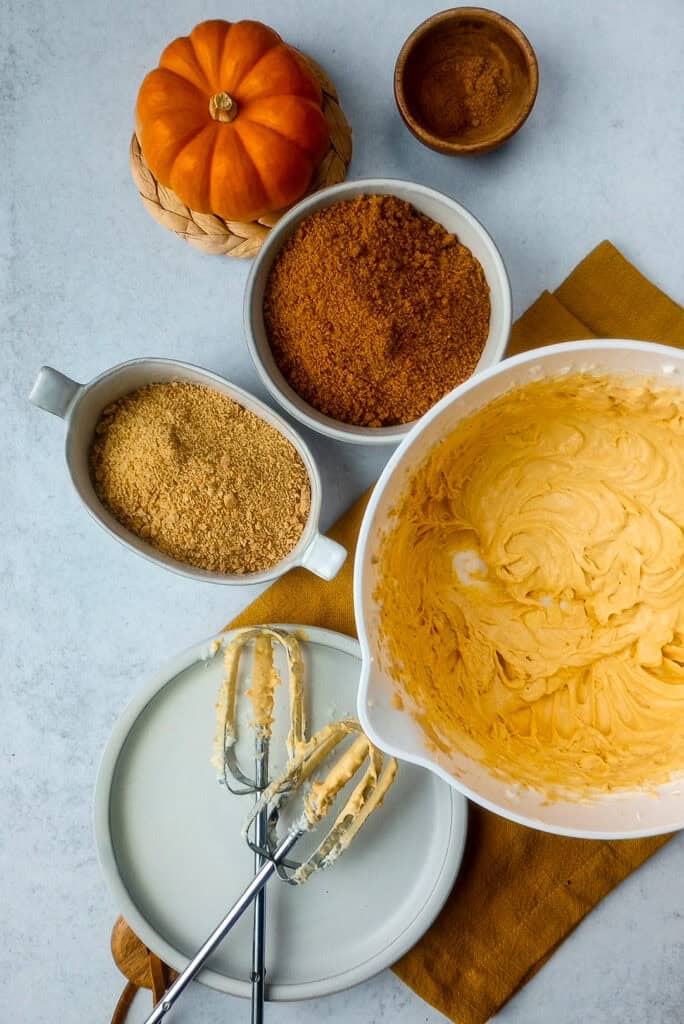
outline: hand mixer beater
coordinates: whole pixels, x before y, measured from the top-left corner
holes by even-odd
[[[303,743],[306,724],[303,690],[303,662],[300,644],[295,636],[284,631],[267,627],[261,627],[240,631],[227,647],[224,654],[225,676],[217,704],[217,730],[214,762],[226,787],[234,795],[261,794],[269,782],[269,758],[274,718],[275,688],[281,681],[274,662],[274,646],[281,645],[286,654],[289,682],[289,704],[290,726],[286,744],[289,764]],[[251,984],[251,1024],[262,1024],[265,998],[265,893],[262,889],[254,899]],[[252,715],[249,723],[254,733],[254,770],[251,778],[244,773],[238,761],[236,749],[239,732],[238,707],[242,656],[251,644],[253,648],[252,686],[245,694],[251,699]],[[259,870],[264,862],[267,843],[267,806],[261,802],[259,811],[254,817],[254,833],[255,871]]]
[[[254,878],[155,1007],[145,1024],[158,1024],[252,902],[262,897],[265,885],[275,872],[292,885],[304,883],[314,871],[330,866],[350,844],[373,812],[380,807],[398,771],[395,758],[387,758],[370,743],[356,720],[349,719],[326,725],[307,741],[304,737],[303,662],[297,637],[282,630],[264,627],[242,631],[233,640],[225,652],[226,676],[217,706],[219,729],[215,762],[231,792],[259,794],[243,825],[243,833],[258,860]],[[273,721],[274,689],[279,680],[273,661],[273,644],[282,645],[288,655],[290,728],[287,740],[288,763],[283,773],[272,782],[267,782],[269,746]],[[253,780],[243,773],[236,758],[237,718],[240,657],[250,642],[254,643],[252,683],[248,695],[252,702],[255,743],[255,775]],[[264,908],[257,905],[254,923],[253,959],[252,1021],[261,1021],[263,1013],[263,966]],[[287,859],[291,850],[304,834],[317,831],[332,811],[339,795],[359,777],[322,840],[302,864]],[[291,823],[280,836],[278,828],[287,809]],[[346,747],[335,761],[332,756],[342,744]],[[300,806],[293,811],[294,800],[300,800]]]

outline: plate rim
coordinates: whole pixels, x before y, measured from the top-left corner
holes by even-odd
[[[132,698],[114,724],[100,759],[93,802],[93,821],[98,862],[104,879],[119,911],[143,942],[175,970],[182,970],[189,961],[150,925],[130,894],[118,868],[110,825],[110,795],[117,764],[127,738],[137,720],[160,691],[181,673],[205,656],[216,639],[223,640],[246,626],[219,632],[171,657]],[[460,872],[468,829],[467,799],[447,784],[433,776],[444,788],[445,803],[448,796],[451,811],[448,835],[441,864],[430,891],[419,912],[378,952],[345,971],[316,981],[276,984],[267,988],[267,1001],[274,1002],[312,999],[342,991],[371,978],[393,964],[419,941],[432,924],[443,907]],[[277,627],[300,632],[307,640],[338,650],[362,660],[361,648],[356,638],[321,627],[277,623]],[[251,983],[211,969],[204,969],[198,976],[197,981],[213,989],[239,997],[250,998]]]

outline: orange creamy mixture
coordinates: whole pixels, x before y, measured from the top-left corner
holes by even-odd
[[[386,663],[432,744],[444,751],[461,750],[511,781],[572,794],[662,783],[684,768],[684,396],[680,390],[651,387],[648,383],[579,375],[534,383],[507,394],[460,423],[423,461],[400,501],[380,553],[377,590]]]

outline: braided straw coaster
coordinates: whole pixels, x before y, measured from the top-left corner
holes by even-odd
[[[278,211],[251,222],[226,221],[216,215],[199,213],[188,208],[172,190],[161,185],[151,172],[144,158],[136,129],[131,141],[130,156],[132,174],[146,209],[162,225],[205,253],[241,257],[252,257],[258,252],[270,229],[286,211]],[[351,129],[339,103],[335,87],[321,67],[308,56],[301,54],[318,79],[323,93],[323,112],[329,126],[330,146],[315,172],[307,194],[340,182],[345,178],[352,151]]]

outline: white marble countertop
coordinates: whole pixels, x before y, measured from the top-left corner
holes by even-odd
[[[0,7],[0,195],[0,280],[3,318],[2,429],[2,654],[0,856],[0,1017],[6,1021],[71,1024],[109,1020],[122,983],[108,953],[109,932],[117,911],[99,874],[91,829],[91,800],[98,757],[114,720],[138,686],[167,656],[215,630],[254,595],[253,589],[212,588],[166,574],[107,540],[83,512],[68,482],[62,456],[63,424],[29,406],[26,397],[37,368],[46,361],[83,381],[124,358],[157,354],[200,362],[264,396],[243,344],[240,306],[248,265],[200,255],[157,226],[144,211],[129,175],[128,148],[136,88],[166,42],[206,17],[247,15],[265,20],[323,63],[337,85],[354,130],[353,176],[387,174],[412,178],[454,194],[485,223],[500,246],[510,273],[517,315],[547,286],[554,287],[589,249],[608,236],[658,284],[682,301],[683,270],[681,77],[684,8],[678,0],[656,2],[499,0],[498,7],[526,30],[541,60],[541,89],[533,116],[515,140],[497,153],[473,162],[452,160],[425,150],[407,133],[392,98],[392,64],[407,33],[436,8],[434,2],[263,0],[242,5],[86,0],[5,0]],[[683,1021],[684,889],[680,883],[684,840],[677,838],[598,907],[537,976],[496,1018],[507,1024],[638,1024]],[[350,1021],[435,1024],[443,1019],[387,972],[355,990],[313,1003],[270,1007],[267,1019],[283,1024]],[[375,478],[387,452],[369,453],[310,437],[324,476],[324,522],[329,523]],[[174,1021],[247,1020],[248,1005],[196,987]]]

